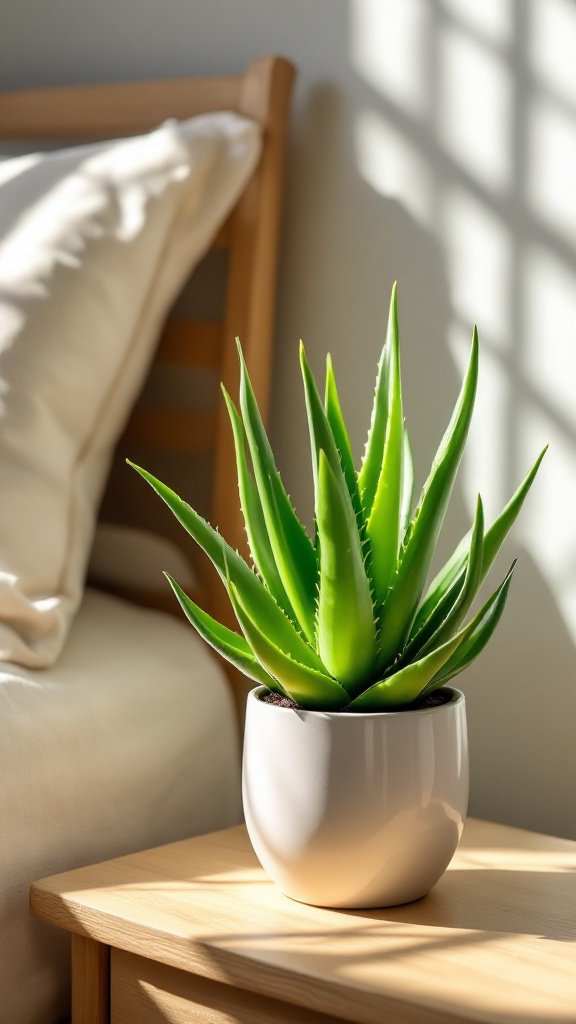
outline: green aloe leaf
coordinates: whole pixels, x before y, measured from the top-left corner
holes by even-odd
[[[236,408],[223,385],[222,390],[232,426],[236,458],[241,509],[244,517],[250,550],[256,566],[269,591],[280,606],[294,622],[295,617],[278,572],[269,538],[257,488],[249,470],[246,454],[246,440],[242,421]]]
[[[518,488],[501,513],[484,534],[482,580],[484,580],[498,553],[508,533],[516,520],[534,480],[548,446],[546,446],[540,453]],[[457,594],[462,584],[462,576],[470,544],[470,530],[462,539],[448,561],[432,582],[418,612],[411,632],[412,636],[430,616],[435,607],[451,592],[453,596]]]
[[[425,693],[431,692],[446,683],[470,665],[478,656],[491,638],[502,615],[506,602],[509,588],[516,561],[514,561],[504,580],[483,607],[473,621],[474,627],[456,651],[426,687]]]
[[[235,585],[245,600],[250,602],[262,630],[275,637],[277,642],[288,655],[313,668],[321,667],[321,661],[315,652],[297,631],[260,580],[241,557],[219,534],[173,491],[148,472],[130,462],[128,463],[147,481],[165,502],[179,521],[212,561],[228,591],[231,583]]]
[[[279,693],[286,693],[281,686],[262,666],[256,659],[249,645],[244,637],[224,626],[205,612],[189,598],[178,584],[169,574],[164,573],[188,619],[202,638],[230,663],[250,678]]]
[[[326,366],[325,409],[326,418],[332,432],[350,495],[354,505],[358,497],[357,479],[352,451],[348,433],[342,413],[331,358],[328,354]],[[359,509],[359,499],[357,503]]]
[[[379,605],[383,605],[389,594],[391,583],[397,569],[399,548],[402,535],[402,506],[404,498],[403,479],[403,466],[405,443],[398,342],[398,329],[391,331],[388,372],[387,421],[380,473],[367,524],[367,534],[370,542],[372,575],[375,598]],[[395,303],[391,314],[392,320],[396,321]]]
[[[373,603],[369,581],[366,574],[361,541],[354,512],[342,473],[335,474],[324,451],[320,450],[316,514],[320,556],[320,575],[317,626],[318,651],[325,667],[350,692],[373,671],[377,656],[377,639]]]
[[[428,589],[426,596],[419,608],[410,631],[410,639],[416,634],[435,612],[444,617],[450,609],[457,598],[463,585],[464,571],[469,552],[471,533],[469,530],[458,544],[453,553],[442,569],[437,575]]]
[[[402,489],[400,523],[401,537],[404,537],[407,528],[409,523],[412,509],[414,476],[414,469],[412,452],[407,429],[404,426],[402,473]]]
[[[304,347],[301,342],[300,349],[300,361],[305,394],[306,405],[311,446],[315,498],[317,503],[319,483],[319,470],[320,450],[324,451],[326,457],[335,475],[344,478],[352,507],[356,516],[360,514],[360,501],[357,488],[357,481],[355,472],[347,474],[331,424],[324,409],[313,375],[307,362]]]
[[[238,590],[232,583],[230,589],[230,596],[238,621],[251,648],[266,671],[279,681],[284,690],[302,707],[323,710],[337,709],[345,706],[349,700],[347,692],[338,682],[322,672],[310,668],[300,663],[281,650],[271,639],[272,634],[263,632],[250,615],[250,611],[244,604]]]
[[[405,652],[418,650],[420,645],[426,642],[451,613],[461,594],[465,578],[465,571],[462,572],[432,610],[427,620],[421,623],[418,630],[413,627],[409,635],[408,641],[401,656],[404,662]],[[418,644],[411,646],[418,638]]]
[[[358,479],[359,492],[365,516],[369,518],[376,492],[381,471],[389,409],[389,380],[391,355],[392,349],[398,347],[397,287],[395,282],[392,290],[386,338],[379,361],[375,394],[367,443]]]
[[[238,342],[240,365],[240,408],[252,460],[257,488],[275,562],[285,591],[305,635],[310,642],[314,643],[315,605],[318,581],[316,555],[311,541],[293,509],[276,467],[272,451],[260,415],[241,349]]]
[[[484,521],[482,501],[478,496],[466,567],[459,582],[458,592],[454,596],[451,589],[449,594],[452,599],[448,602],[440,602],[429,618],[406,646],[400,657],[401,664],[405,664],[416,656],[421,657],[450,638],[462,623],[482,583],[482,569],[484,530]]]
[[[244,581],[236,582],[228,571],[227,559],[226,561],[227,578],[226,583],[229,595],[231,586],[235,586],[242,604],[250,618],[265,635],[273,639],[274,644],[286,655],[298,662],[324,674],[325,669],[321,659],[317,653],[295,629],[292,624],[275,603],[263,586],[255,587],[244,587]]]
[[[502,613],[514,565],[512,565],[507,577],[471,621],[449,640],[431,652],[374,684],[349,705],[349,710],[367,710],[409,703],[439,687],[473,660],[491,636]]]
[[[386,708],[408,704],[416,700],[429,682],[448,660],[461,642],[465,631],[455,637],[423,658],[410,664],[384,679],[372,685],[351,702],[347,710],[354,711],[375,711]]]
[[[439,533],[466,441],[474,404],[478,372],[478,343],[476,330],[474,330],[469,366],[452,418],[441,442],[401,551],[399,568],[382,612],[381,653],[381,667],[390,665],[404,645],[414,620]]]

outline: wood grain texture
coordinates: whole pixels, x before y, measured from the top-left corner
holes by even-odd
[[[72,934],[72,1024],[108,1024],[109,1019],[110,979],[110,951],[108,947],[82,935]]]
[[[112,950],[111,965],[111,1024],[192,1024],[196,1021],[206,1024],[309,1024],[331,1024],[341,1018],[330,1017],[263,996],[259,996],[241,989],[183,972],[151,960],[118,950]]]
[[[567,1024],[576,1020],[576,843],[474,820],[468,820],[460,850],[446,874],[426,898],[408,906],[371,911],[336,911],[304,906],[286,899],[267,879],[257,863],[243,828],[228,830],[83,869],[37,883],[31,893],[33,911],[54,924],[186,972],[360,1024]]]

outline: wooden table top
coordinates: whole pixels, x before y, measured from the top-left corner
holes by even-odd
[[[576,843],[469,818],[459,850],[447,872],[427,898],[392,909],[357,911],[326,910],[299,904],[283,896],[260,869],[242,826],[65,873],[34,884],[30,903],[35,914],[66,929],[191,972],[363,1024],[545,1024],[576,1023]]]

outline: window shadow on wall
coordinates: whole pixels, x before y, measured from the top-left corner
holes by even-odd
[[[314,370],[321,378],[325,351],[332,353],[355,453],[359,459],[365,441],[376,365],[384,337],[390,286],[398,278],[406,416],[415,451],[417,483],[422,484],[459,390],[473,321],[479,321],[481,340],[481,387],[469,455],[459,478],[438,549],[445,558],[469,526],[476,489],[486,489],[489,521],[501,510],[545,442],[553,443],[523,514],[493,575],[493,590],[516,553],[520,557],[505,616],[491,645],[465,677],[458,678],[469,697],[472,768],[472,812],[494,819],[575,837],[571,798],[576,781],[571,725],[576,719],[576,689],[573,685],[574,634],[565,597],[576,583],[576,534],[560,507],[572,507],[576,460],[576,423],[562,392],[557,402],[552,381],[542,369],[544,348],[556,353],[556,380],[568,371],[569,347],[558,348],[557,328],[564,306],[535,270],[539,260],[552,264],[574,281],[576,246],[534,200],[534,110],[555,98],[536,77],[529,58],[535,3],[512,3],[508,37],[499,41],[465,19],[468,5],[442,0],[410,5],[427,11],[421,63],[425,73],[425,102],[419,115],[362,68],[353,52],[354,20],[360,8],[394,7],[356,0],[351,7],[342,56],[352,67],[350,80],[320,80],[302,97],[287,174],[297,182],[297,194],[288,189],[283,292],[280,306],[281,344],[277,359],[279,390],[275,423],[291,424],[289,435],[279,436],[281,461],[300,513],[310,521],[312,496],[303,453],[308,444],[303,405],[296,407],[293,396],[299,391],[296,345],[302,335]],[[508,162],[493,154],[477,165],[467,159],[459,119],[472,97],[445,97],[451,68],[470,52],[486,56],[486,68],[503,68],[508,90],[501,98]],[[493,100],[480,91],[471,129],[489,149],[497,143],[497,132],[485,113]],[[367,110],[374,128],[381,173],[367,173],[359,141]],[[540,294],[544,305],[555,307],[557,321],[546,330],[534,302]],[[450,136],[441,104],[459,105]],[[574,114],[556,97],[564,117],[569,115],[576,140]],[[307,324],[314,325],[314,338],[306,338]]]

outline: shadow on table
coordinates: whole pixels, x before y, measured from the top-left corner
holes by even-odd
[[[566,909],[573,897],[575,881],[574,870],[546,871],[479,869],[470,870],[453,870],[446,873],[438,886],[423,898],[410,904],[378,910],[342,912],[374,921],[407,924],[440,929],[458,929],[477,932],[533,935],[555,941],[576,941],[576,920],[567,914]],[[543,873],[547,877],[543,886]]]

